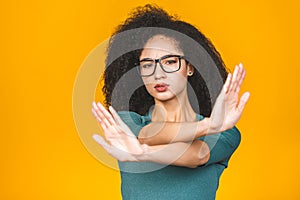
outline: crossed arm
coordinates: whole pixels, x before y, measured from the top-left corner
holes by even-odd
[[[100,103],[96,104],[94,102],[93,109],[94,114],[104,131],[107,142],[99,135],[95,134],[93,137],[110,155],[122,162],[154,162],[168,165],[172,164],[173,165],[189,167],[193,168],[203,164],[209,159],[209,150],[207,146],[203,141],[197,140],[189,142],[178,142],[167,144],[153,145],[141,144],[130,129],[123,121],[114,109],[110,107],[108,112]]]
[[[239,119],[246,104],[249,98],[249,93],[244,93],[239,101],[238,96],[241,85],[245,76],[245,71],[241,65],[235,68],[233,75],[229,74],[221,92],[218,97],[210,118],[205,119],[197,122],[175,123],[152,123],[147,126],[143,127],[139,133],[139,138],[138,140],[130,129],[123,121],[112,107],[109,108],[109,112],[99,103],[93,103],[93,107],[92,112],[104,131],[107,142],[100,135],[93,135],[94,139],[112,156],[121,161],[136,161],[141,162],[148,161],[166,164],[170,164],[179,166],[194,167],[204,164],[209,160],[210,154],[210,150],[208,146],[205,142],[195,139],[203,136],[218,133],[229,129],[233,127]]]

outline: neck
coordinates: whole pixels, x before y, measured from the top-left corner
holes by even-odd
[[[163,122],[161,121],[168,122],[187,122],[196,121],[196,114],[192,108],[188,99],[187,92],[184,92],[186,93],[182,95],[178,95],[177,97],[167,101],[160,101],[156,99],[155,100],[155,106],[152,113],[152,121],[155,122]]]

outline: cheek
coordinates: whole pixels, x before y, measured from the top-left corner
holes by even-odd
[[[187,77],[180,74],[176,74],[176,76],[174,73],[174,76],[169,77],[170,88],[169,88],[172,92],[173,94],[177,94],[181,92],[186,88],[187,84]]]
[[[171,82],[175,85],[181,85],[187,82],[187,75],[183,73],[177,73],[175,74],[171,77],[170,78]]]
[[[144,85],[147,85],[151,83],[152,82],[153,82],[150,77],[145,78],[145,77],[142,78]]]
[[[143,82],[145,86],[147,91],[148,91],[150,94],[154,86],[153,84],[153,80],[150,79],[152,78],[143,78]]]

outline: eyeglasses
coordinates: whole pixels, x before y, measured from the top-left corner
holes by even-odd
[[[180,55],[167,55],[157,59],[146,58],[139,61],[139,66],[137,67],[142,77],[145,77],[153,75],[156,69],[157,63],[159,63],[163,71],[167,73],[171,73],[175,72],[179,70],[181,66],[181,59],[184,59],[184,56]]]

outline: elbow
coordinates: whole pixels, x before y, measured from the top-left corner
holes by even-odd
[[[139,134],[137,140],[138,138],[139,143],[142,144],[146,144],[151,146],[152,145],[153,145],[151,138],[146,135],[144,129],[142,129]]]
[[[145,139],[141,137],[139,137],[137,138],[140,144],[145,144]]]
[[[140,144],[145,144],[150,145],[149,142],[150,144],[149,139],[147,136],[146,137],[143,130],[141,130],[137,138]]]
[[[198,154],[198,158],[199,162],[198,161],[198,166],[203,165],[207,163],[210,157],[210,150],[208,146],[205,142],[202,142],[202,145]]]
[[[194,153],[193,157],[192,162],[187,163],[186,166],[186,167],[191,168],[197,168],[199,166],[203,165],[207,163],[210,157],[210,150],[208,146],[205,142],[197,140],[193,141],[197,143],[201,143],[201,147]]]
[[[207,163],[210,157],[210,150],[208,146],[205,142],[201,141],[196,141],[200,143],[201,143],[201,148],[200,146],[199,152],[198,150],[195,156],[195,162],[193,166],[190,168],[195,168],[199,166],[203,165]]]
[[[149,138],[139,137],[138,136],[138,140],[140,144],[146,144],[150,146],[154,145],[153,144]]]

